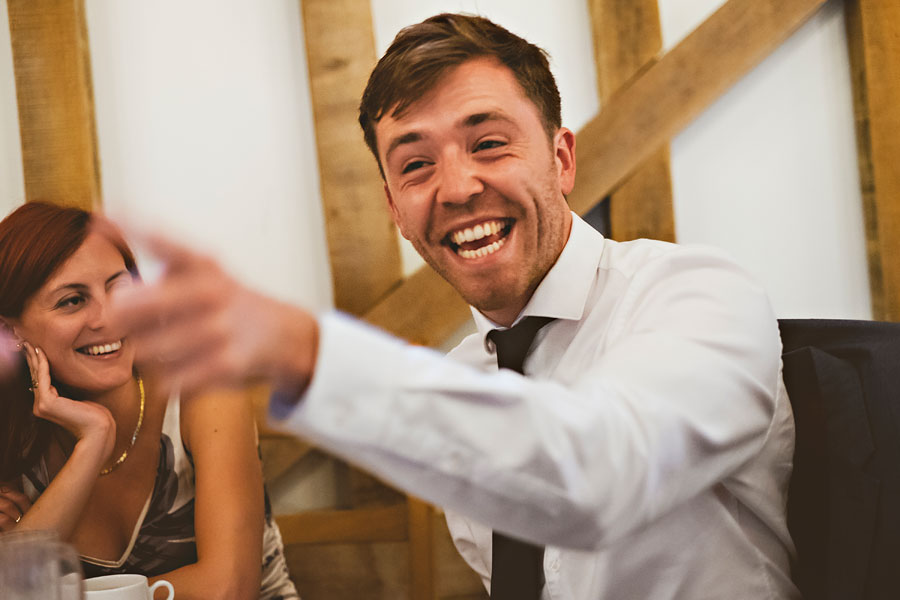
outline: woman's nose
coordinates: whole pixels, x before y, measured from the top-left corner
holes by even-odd
[[[94,329],[99,329],[107,325],[108,299],[93,299],[88,308],[88,326]]]

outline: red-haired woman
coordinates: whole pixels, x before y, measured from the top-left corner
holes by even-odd
[[[14,376],[5,378],[0,397],[0,530],[52,529],[78,549],[87,576],[131,571],[169,580],[180,598],[297,598],[288,578],[279,536],[265,499],[252,412],[245,397],[225,392],[182,399],[166,393],[134,369],[134,347],[107,319],[109,303],[116,290],[136,284],[137,272],[131,250],[113,231],[93,227],[87,211],[29,202],[0,222],[0,315],[4,330],[21,346],[24,359]]]

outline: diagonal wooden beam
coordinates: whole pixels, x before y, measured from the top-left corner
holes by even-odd
[[[366,314],[364,318],[367,322],[386,330],[414,344],[434,347],[439,345],[472,316],[468,306],[455,290],[444,279],[428,266],[424,266],[408,278],[389,295]]]
[[[302,7],[322,195],[336,307],[340,309],[361,316],[402,280],[402,268],[397,234],[385,205],[380,174],[363,140],[356,118],[358,103],[370,72],[376,62],[370,0],[302,0]]]
[[[865,220],[873,316],[878,320],[900,321],[900,170],[897,166],[897,158],[900,154],[900,64],[900,5],[895,1],[867,0],[847,0],[845,5],[857,131],[857,143]]]
[[[44,200],[91,210],[99,207],[101,200],[100,170],[95,128],[90,61],[83,0],[7,0],[19,116],[26,201]]]
[[[578,164],[575,188],[568,198],[570,206],[581,215],[588,211],[731,86],[777,47],[824,4],[825,0],[730,0],[679,44],[619,90],[597,116],[579,132]],[[426,266],[417,272],[365,314],[367,320],[401,337],[422,344],[437,345],[468,318],[464,303],[442,280]]]
[[[605,106],[613,98],[620,88],[656,59],[662,50],[662,37],[657,0],[589,0],[592,23],[595,62],[601,106]],[[675,242],[675,227],[668,143],[664,145],[643,163],[610,197],[610,227],[613,238],[621,241],[645,237]]]
[[[612,100],[579,134],[584,143],[579,149],[575,189],[568,198],[575,212],[584,213],[598,200],[611,191],[752,68],[767,56],[824,4],[825,0],[730,0],[684,40],[617,93]]]

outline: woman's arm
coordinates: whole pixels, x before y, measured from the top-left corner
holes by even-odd
[[[59,396],[50,379],[49,364],[44,353],[26,342],[24,345],[34,387],[35,400],[34,411],[35,416],[48,420],[68,430],[77,439],[74,449],[62,468],[52,480],[46,489],[15,525],[15,530],[44,529],[55,530],[64,541],[69,539],[89,498],[100,471],[111,454],[115,440],[115,423],[107,408],[92,402],[78,402]]]
[[[244,393],[233,391],[219,391],[182,400],[182,432],[185,443],[193,457],[196,481],[195,523],[198,562],[159,576],[175,585],[179,600],[233,598],[256,598],[260,591],[264,513],[263,486],[253,415],[249,400]]]

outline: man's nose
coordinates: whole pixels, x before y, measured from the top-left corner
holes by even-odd
[[[439,202],[451,204],[464,204],[484,191],[484,184],[481,178],[477,163],[467,154],[460,152],[448,152],[441,161],[440,170],[440,180],[437,198]]]

